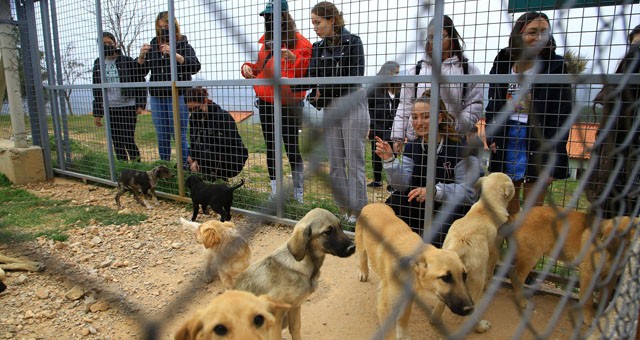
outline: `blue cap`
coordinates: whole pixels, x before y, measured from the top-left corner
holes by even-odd
[[[264,16],[266,14],[272,14],[273,12],[273,0],[270,0],[267,4],[265,8],[261,13],[260,11],[260,16]],[[288,4],[287,0],[281,0],[281,11],[284,12],[288,12],[289,8],[288,9]]]

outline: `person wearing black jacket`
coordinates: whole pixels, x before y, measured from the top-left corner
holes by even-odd
[[[376,142],[374,137],[379,137],[385,141],[391,141],[391,132],[397,108],[399,104],[399,96],[401,84],[375,84],[372,90],[368,90],[368,103],[370,119],[370,123],[369,138],[371,142],[372,150],[372,161],[374,180],[367,185],[370,187],[382,187],[382,170],[383,168],[382,161],[375,152]],[[394,61],[387,61],[378,72],[378,76],[391,76],[399,73],[399,64]]]
[[[144,44],[140,51],[138,62],[146,70],[145,74],[151,72],[150,82],[171,81],[171,58],[175,58],[177,66],[177,81],[190,81],[193,75],[199,71],[201,66],[194,49],[189,43],[186,36],[181,34],[177,18],[175,22],[176,56],[170,56],[169,17],[167,11],[159,13],[155,21],[156,37],[151,40],[150,44]],[[174,136],[172,92],[170,87],[150,87],[151,104],[152,117],[157,134],[160,159],[167,161],[171,159],[171,140]],[[180,132],[182,144],[182,158],[183,166],[187,167],[188,150],[187,131],[189,114],[184,99],[184,91],[188,88],[180,86],[178,100],[180,119]]]
[[[324,109],[323,127],[325,144],[328,155],[334,198],[348,223],[354,223],[358,214],[367,202],[365,168],[365,146],[370,120],[367,108],[366,92],[358,82],[347,84],[322,84],[314,87],[308,97],[310,103],[318,109]],[[334,4],[324,1],[315,5],[311,11],[311,17],[315,32],[322,40],[312,45],[312,57],[309,68],[309,77],[349,77],[364,76],[365,58],[362,40],[356,35],[350,33],[344,26],[344,20],[341,13]]]
[[[535,205],[543,205],[549,183],[554,179],[564,179],[568,177],[568,157],[566,148],[569,132],[560,129],[572,112],[572,96],[571,83],[555,84],[536,83],[529,85],[518,83],[491,83],[489,91],[489,100],[486,110],[486,129],[487,143],[492,153],[489,172],[503,172],[511,177],[517,191],[508,207],[510,215],[520,210],[520,191],[523,186],[523,198],[525,202],[532,193],[537,180],[546,181],[543,189],[535,198]],[[526,77],[533,77],[537,74],[567,74],[565,59],[555,53],[556,45],[550,31],[549,18],[542,12],[529,12],[524,14],[516,21],[509,40],[509,47],[500,51],[494,61],[490,74],[517,74]],[[541,177],[547,167],[551,168],[548,176]]]
[[[95,126],[101,127],[105,104],[108,108],[110,128],[114,151],[117,159],[122,160],[140,161],[140,152],[136,144],[134,137],[138,114],[146,107],[146,88],[130,87],[122,88],[109,86],[106,90],[108,100],[104,101],[102,88],[93,88],[93,113]],[[134,59],[128,56],[124,56],[118,47],[115,35],[104,31],[102,41],[105,57],[105,77],[107,83],[145,83],[144,71]],[[93,84],[101,84],[100,58],[94,60],[93,73]]]
[[[189,167],[192,172],[198,172],[208,176],[210,181],[214,181],[218,179],[225,181],[238,175],[243,168],[248,157],[248,151],[243,142],[234,119],[230,113],[208,98],[208,91],[200,86],[188,90],[185,94],[186,105],[191,113],[189,121],[190,135],[190,146]]]

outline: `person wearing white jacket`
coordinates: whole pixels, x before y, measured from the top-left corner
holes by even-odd
[[[474,83],[445,83],[440,85],[440,97],[444,102],[448,111],[456,120],[456,130],[462,134],[467,133],[480,119],[483,109],[483,91],[482,84]],[[443,19],[442,58],[441,74],[446,75],[481,74],[479,69],[464,57],[463,42],[450,17],[445,15]],[[408,83],[403,84],[400,95],[400,102],[394,120],[391,137],[394,142],[394,152],[401,152],[405,141],[413,141],[416,137],[410,122],[410,118],[413,104],[426,90],[431,88],[431,83]],[[433,20],[429,28],[425,54],[419,64],[409,69],[406,75],[432,75],[433,31]]]

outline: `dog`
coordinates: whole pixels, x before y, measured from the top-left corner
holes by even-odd
[[[620,217],[603,220],[595,232],[590,228],[586,228],[581,237],[581,245],[589,248],[587,254],[578,267],[580,271],[580,285],[579,298],[583,313],[583,323],[587,325],[591,324],[595,313],[593,306],[593,295],[596,282],[593,277],[598,277],[597,282],[605,285],[600,288],[598,300],[599,308],[605,309],[610,300],[616,287],[624,266],[623,257],[617,256],[628,252],[637,229],[640,224],[640,218]]]
[[[163,165],[159,165],[150,170],[145,172],[143,171],[130,169],[122,171],[118,181],[118,191],[115,197],[116,204],[118,209],[122,209],[120,198],[127,189],[133,194],[135,199],[140,205],[145,206],[149,209],[153,208],[146,199],[146,196],[150,194],[155,205],[159,204],[155,191],[155,187],[160,179],[170,178],[173,176],[169,168]]]
[[[396,339],[409,339],[408,328],[414,295],[429,294],[434,295],[458,315],[468,315],[474,310],[473,302],[465,284],[467,273],[464,265],[456,253],[452,251],[439,249],[432,245],[424,243],[420,236],[412,231],[408,225],[395,215],[391,207],[381,203],[373,203],[364,207],[356,222],[355,232],[356,250],[359,256],[360,282],[367,281],[369,274],[369,261],[374,272],[378,275],[380,280],[378,288],[377,309],[378,318],[381,325],[390,317],[394,308],[399,308],[399,313],[395,318],[395,324],[386,332],[387,338],[395,331]],[[406,294],[407,286],[413,289],[412,294]],[[402,300],[408,295],[412,296],[406,301]]]
[[[253,294],[246,291],[228,290],[211,300],[206,308],[195,313],[175,334],[174,340],[202,340],[215,339],[238,340],[250,339],[261,340],[281,340],[281,316],[283,312],[290,308],[290,305],[278,302],[265,295],[257,297]]]
[[[508,176],[500,172],[496,172],[479,179],[475,186],[480,195],[480,199],[472,206],[467,214],[453,223],[444,241],[442,248],[457,253],[465,267],[467,272],[467,279],[466,284],[473,302],[478,302],[486,285],[493,275],[499,256],[501,239],[498,235],[498,230],[508,219],[509,215],[507,207],[515,192],[514,185]],[[438,301],[435,306],[431,322],[441,323],[443,313],[445,305],[442,301]],[[477,333],[483,333],[491,328],[491,323],[486,320],[480,320],[475,328]]]
[[[247,242],[238,231],[232,222],[208,221],[202,224],[181,218],[180,219],[181,224],[195,232],[197,241],[203,244],[206,250],[206,257],[204,275],[204,280],[207,284],[212,282],[216,271],[225,289],[230,289],[238,275],[248,267],[250,263],[251,251]]]
[[[342,230],[339,219],[329,211],[319,208],[315,208],[307,213],[295,226],[292,234],[288,241],[280,246],[272,253],[259,261],[254,263],[238,277],[234,285],[234,289],[248,291],[257,295],[266,294],[278,301],[291,305],[291,309],[287,313],[286,323],[293,340],[301,340],[301,306],[306,300],[317,288],[320,272],[326,253],[343,258],[351,256],[355,251],[355,247],[353,243]]]
[[[29,271],[36,272],[41,271],[45,269],[45,265],[40,262],[29,261],[7,256],[0,253],[0,292],[2,292],[7,288],[4,282],[6,278],[5,271]]]
[[[190,175],[186,181],[186,185],[189,189],[192,200],[193,210],[193,214],[191,220],[195,222],[198,214],[199,207],[201,206],[204,214],[207,214],[207,207],[209,207],[220,215],[220,221],[223,222],[231,220],[231,208],[233,201],[233,192],[244,184],[244,180],[242,178],[240,183],[232,187],[230,187],[224,184],[208,184],[203,182],[200,178],[195,175]]]
[[[509,244],[510,247],[515,245],[516,249],[512,269],[510,275],[514,293],[519,305],[523,308],[527,308],[527,301],[523,293],[523,285],[526,278],[538,261],[544,254],[549,255],[556,245],[556,241],[566,235],[559,256],[558,260],[572,261],[579,256],[582,248],[581,240],[585,229],[589,227],[591,218],[585,213],[573,210],[562,212],[557,208],[546,206],[536,206],[525,212],[513,215],[510,219],[518,223],[520,214],[525,214],[524,218],[521,223],[517,225],[512,240],[516,244]]]

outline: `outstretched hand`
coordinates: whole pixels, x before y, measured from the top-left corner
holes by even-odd
[[[391,145],[387,142],[383,140],[378,136],[375,136],[374,139],[375,139],[376,145],[375,152],[378,157],[384,161],[388,161],[390,159],[394,156],[393,151]]]

